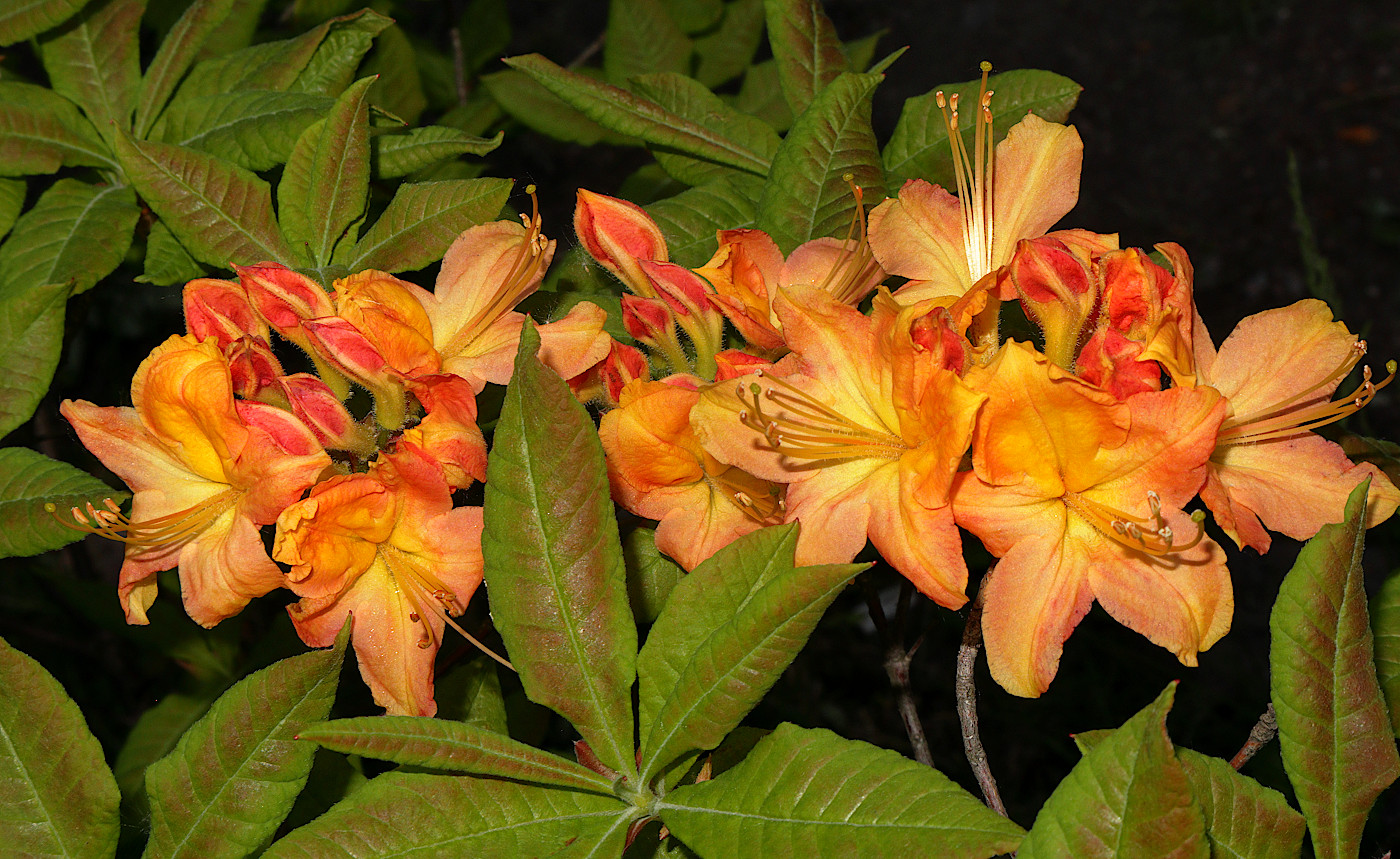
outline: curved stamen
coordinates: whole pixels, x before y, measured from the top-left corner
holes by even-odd
[[[401,592],[413,607],[408,619],[423,626],[417,646],[421,649],[428,649],[438,643],[433,628],[423,617],[430,614],[435,616],[457,632],[486,655],[510,670],[515,670],[512,664],[467,632],[453,620],[453,616],[462,614],[466,608],[451,590],[429,571],[410,561],[402,550],[386,543],[379,546],[379,552]]]
[[[891,432],[862,425],[841,414],[826,404],[787,382],[759,371],[758,375],[770,384],[766,389],[755,381],[747,387],[751,400],[746,400],[744,387],[740,385],[737,393],[744,408],[739,411],[740,422],[763,434],[774,451],[793,458],[817,460],[844,459],[873,456],[895,459],[910,448],[903,439]],[[781,413],[770,416],[762,407],[764,398],[781,408]]]
[[[854,183],[854,175],[848,172],[841,177],[849,186],[855,202],[851,220],[846,234],[842,241],[842,252],[818,287],[831,294],[841,303],[855,305],[865,294],[865,286],[872,277],[877,266],[868,239],[862,187]]]
[[[1324,380],[1280,403],[1268,406],[1250,415],[1229,417],[1222,425],[1217,446],[1265,442],[1288,437],[1316,429],[1347,417],[1367,405],[1379,391],[1390,384],[1396,376],[1397,364],[1393,360],[1386,363],[1388,376],[1379,383],[1372,382],[1370,366],[1363,368],[1363,380],[1351,393],[1339,399],[1329,399],[1301,408],[1292,407],[1299,400],[1347,375],[1365,353],[1366,344],[1362,341],[1356,345],[1348,359]]]
[[[1159,557],[1188,550],[1196,546],[1204,537],[1203,521],[1205,516],[1200,510],[1191,514],[1191,521],[1196,524],[1196,534],[1188,543],[1178,544],[1173,530],[1162,514],[1160,498],[1154,490],[1146,493],[1150,514],[1146,517],[1135,516],[1071,491],[1066,491],[1063,497],[1066,506],[1101,534],[1128,549]]]
[[[58,514],[56,505],[49,501],[43,508],[60,524],[70,529],[96,535],[144,550],[175,547],[185,544],[203,532],[217,519],[236,504],[242,493],[231,487],[190,508],[144,521],[134,521],[122,512],[118,504],[110,497],[103,499],[103,509],[99,509],[89,502],[82,508],[75,506],[70,509],[71,521]]]

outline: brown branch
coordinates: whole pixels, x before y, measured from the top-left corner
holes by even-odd
[[[1246,742],[1230,761],[1230,765],[1236,770],[1240,770],[1260,749],[1274,739],[1278,731],[1275,711],[1271,702],[1250,732]]]
[[[992,572],[990,568],[983,580],[976,597],[971,603],[957,662],[956,687],[957,710],[961,726],[965,755],[973,771],[988,807],[1004,817],[1008,816],[1002,801],[983,746],[980,739],[974,671],[977,656],[982,644],[981,618],[983,597]]]
[[[896,694],[898,710],[916,760],[928,766],[933,766],[932,756],[912,692],[909,669],[913,656],[922,642],[922,636],[907,650],[903,644],[907,605],[913,594],[913,587],[906,579],[903,583],[893,626],[887,621],[878,592],[868,578],[862,578],[867,604],[873,621],[885,647],[883,667]]]

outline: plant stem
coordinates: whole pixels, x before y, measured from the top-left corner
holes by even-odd
[[[909,669],[913,656],[922,642],[922,636],[910,647],[906,649],[903,642],[908,603],[913,593],[913,586],[907,580],[903,581],[893,626],[887,620],[876,589],[868,578],[862,578],[870,614],[885,647],[884,668],[897,697],[898,708],[916,760],[928,766],[933,766],[932,757],[912,693]]]
[[[957,710],[961,726],[965,755],[973,771],[988,807],[1004,817],[1008,816],[1002,801],[983,746],[980,739],[974,671],[977,654],[983,641],[980,620],[982,609],[982,598],[992,571],[989,570],[971,604],[957,661],[956,688]]]
[[[1271,702],[1251,730],[1246,742],[1230,761],[1230,765],[1236,770],[1240,770],[1244,764],[1277,735],[1278,729],[1274,707]]]

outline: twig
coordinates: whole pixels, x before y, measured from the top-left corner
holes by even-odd
[[[971,604],[957,661],[956,688],[957,710],[961,726],[965,755],[973,771],[988,807],[1004,817],[1008,817],[980,738],[974,672],[976,658],[982,644],[981,618],[983,597],[992,571],[989,570]]]
[[[868,578],[862,578],[870,614],[885,647],[884,667],[892,687],[896,693],[898,709],[916,760],[928,766],[933,766],[932,757],[912,693],[909,668],[914,654],[922,642],[922,636],[908,649],[903,646],[904,629],[908,602],[913,593],[913,587],[906,579],[903,583],[893,627],[887,620],[877,591]]]
[[[1271,702],[1251,730],[1246,742],[1230,761],[1230,765],[1236,770],[1240,770],[1260,749],[1274,739],[1278,731],[1275,711]]]
[[[449,36],[452,50],[454,87],[459,105],[466,102],[470,94],[468,89],[463,45],[459,26],[455,25],[449,29]]]

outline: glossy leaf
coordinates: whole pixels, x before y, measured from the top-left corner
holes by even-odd
[[[6,46],[35,36],[63,23],[85,5],[85,0],[30,0],[25,2],[6,5],[0,12],[0,46]]]
[[[60,514],[75,506],[82,506],[90,502],[100,507],[104,498],[125,499],[129,493],[112,490],[99,480],[68,464],[56,461],[26,448],[0,448],[0,558],[35,555],[61,547],[86,536],[83,532],[65,527],[46,511],[44,505],[52,502]]]
[[[497,105],[505,112],[528,128],[558,140],[573,142],[588,146],[603,142],[618,145],[639,145],[634,138],[613,131],[598,124],[524,72],[509,69],[481,76],[481,82]],[[578,73],[586,75],[587,69]]]
[[[793,569],[797,530],[795,524],[765,529],[742,537],[716,552],[676,585],[638,658],[642,775],[647,781],[687,753],[713,749],[759,701],[800,650],[831,601],[863,567],[859,565],[834,565]]]
[[[755,223],[755,204],[762,187],[761,181],[754,177],[735,175],[686,190],[648,206],[647,210],[665,236],[671,261],[690,267],[698,267],[709,261],[717,249],[716,234],[718,230],[752,228]]]
[[[528,697],[560,713],[572,723],[604,764],[620,773],[635,772],[631,688],[635,679],[636,629],[626,601],[625,570],[599,439],[594,424],[566,384],[535,357],[540,339],[527,322],[496,429],[486,485],[483,542],[486,586],[492,597],[492,614]]]
[[[747,147],[730,140],[709,128],[687,120],[668,111],[651,101],[580,74],[563,69],[537,54],[506,58],[507,64],[526,73],[595,122],[605,127],[656,145],[760,175],[767,174],[769,160]]]
[[[42,42],[40,55],[54,91],[79,105],[102,137],[112,139],[116,129],[129,129],[140,82],[138,33],[146,0],[99,0],[98,4],[86,11],[77,26],[66,29],[62,34]]]
[[[268,859],[332,859],[340,857],[411,855],[482,856],[617,857],[621,852],[628,825],[637,811],[612,796],[519,784],[502,780],[392,772],[374,779],[316,820],[279,840],[263,855]]]
[[[640,527],[630,532],[623,541],[623,551],[628,573],[627,584],[629,604],[638,623],[649,624],[656,620],[675,585],[685,577],[685,571],[679,565],[664,555],[656,548],[653,529]]]
[[[455,667],[444,675],[438,677],[435,684],[435,698],[439,707],[437,718],[457,720],[472,726],[502,734],[509,734],[503,694],[495,663],[483,655],[473,660]]]
[[[886,190],[870,120],[871,98],[881,76],[846,73],[821,92],[805,113],[798,117],[773,159],[772,169],[758,203],[757,224],[771,235],[785,254],[809,239],[846,233],[856,203],[845,177],[849,174],[870,200],[881,200]]]
[[[0,832],[4,832],[4,853],[14,856],[60,856],[81,859],[114,855],[117,843],[119,794],[100,745],[90,732],[81,712],[56,680],[40,664],[0,639]]]
[[[404,764],[588,791],[612,795],[611,780],[579,764],[514,740],[498,732],[453,721],[407,716],[378,716],[335,720],[303,729],[298,737],[338,751]]]
[[[135,141],[124,135],[117,139],[116,150],[137,192],[195,258],[218,268],[268,261],[291,263],[296,259],[278,231],[268,184],[252,173],[206,153],[167,144]]]
[[[208,152],[252,171],[267,170],[285,162],[302,132],[326,113],[335,101],[323,96],[297,93],[250,90],[226,93],[186,100],[164,113],[151,131],[151,139]]]
[[[1271,694],[1277,717],[1282,758],[1307,823],[1315,854],[1321,859],[1355,857],[1368,813],[1377,796],[1400,775],[1400,760],[1376,674],[1361,563],[1368,480],[1351,493],[1343,523],[1325,526],[1302,549],[1294,566],[1283,581],[1270,618]]]
[[[406,130],[402,133],[382,133],[370,139],[375,176],[382,179],[397,178],[465,154],[483,156],[498,148],[504,136],[501,131],[491,138],[476,137],[454,128],[436,125]]]
[[[46,88],[21,83],[0,82],[0,175],[15,176],[51,173],[64,166],[115,166],[115,162],[91,125],[71,102]]]
[[[817,0],[763,0],[770,43],[776,63],[782,93],[794,116],[800,116],[825,88],[842,74],[851,70],[834,28]]]
[[[325,36],[290,88],[295,91],[338,97],[356,79],[356,70],[378,34],[393,24],[393,20],[369,9],[362,9],[355,13],[333,19],[325,29]]]
[[[713,88],[743,75],[755,55],[763,37],[764,15],[763,0],[731,0],[723,5],[722,17],[717,27],[695,38],[694,49],[696,60],[694,76],[704,86]]]
[[[326,22],[299,36],[290,39],[257,44],[197,62],[180,84],[170,104],[171,109],[183,101],[223,93],[250,90],[284,91],[292,87],[338,19]]]
[[[293,247],[306,249],[315,266],[325,266],[331,262],[335,248],[343,240],[353,224],[363,217],[368,195],[369,167],[368,123],[368,89],[376,79],[366,77],[344,91],[324,121],[313,124],[301,134],[285,167],[277,190],[278,216],[283,234]]]
[[[197,0],[189,5],[166,34],[142,79],[133,121],[134,135],[143,139],[150,130],[181,78],[193,63],[211,35],[234,7],[236,0]]]
[[[1178,747],[1176,753],[1190,783],[1192,792],[1204,814],[1212,859],[1296,859],[1300,854],[1305,828],[1303,817],[1289,806],[1283,795],[1234,770],[1227,761]]]
[[[1378,678],[1387,706],[1393,731],[1400,738],[1400,574],[1393,572],[1387,579],[1370,604],[1371,622],[1374,636],[1375,658]]]
[[[145,851],[147,856],[242,856],[257,849],[270,838],[292,806],[310,771],[315,746],[294,739],[299,730],[326,717],[334,698],[349,632],[348,623],[332,648],[291,657],[252,674],[232,686],[182,738],[174,751],[147,769],[146,784],[151,811],[151,835]]]
[[[73,179],[61,179],[48,189],[17,222],[11,235],[0,250],[0,297],[47,283],[69,283],[75,294],[85,291],[116,269],[124,258],[140,215],[140,209],[131,188],[117,185],[95,186]]]
[[[162,286],[181,284],[204,275],[206,271],[189,253],[163,222],[158,221],[152,225],[148,235],[144,257],[144,270],[142,275],[136,277],[135,281]]]
[[[895,129],[883,153],[884,164],[892,188],[916,177],[950,188],[956,185],[949,137],[942,110],[937,107],[935,93],[942,91],[949,95],[957,92],[964,105],[975,104],[980,85],[980,80],[941,86],[906,101]],[[988,88],[994,91],[992,102],[994,136],[999,139],[1028,112],[1052,122],[1064,122],[1077,102],[1082,87],[1068,78],[1047,71],[1033,70],[1014,70],[989,77]],[[964,122],[963,134],[967,145],[971,148],[973,131],[972,122]]]
[[[692,43],[660,0],[610,0],[603,58],[603,69],[608,82],[625,88],[632,77],[644,74],[666,72],[680,73],[689,70]]]
[[[712,780],[674,789],[659,805],[659,815],[674,835],[703,856],[843,856],[884,857],[935,856],[946,859],[995,856],[1016,849],[1023,831],[1014,823],[998,815],[934,769],[866,743],[841,738],[829,731],[782,724],[755,747],[743,762]]]
[[[735,110],[694,79],[678,74],[666,73],[637,76],[632,82],[634,91],[684,120],[709,129],[734,143],[745,147],[766,161],[771,161],[781,142],[779,136],[762,120]],[[727,175],[747,175],[727,166],[705,159],[697,159],[655,143],[651,148],[660,166],[676,179],[690,185],[699,185]]]
[[[344,263],[351,272],[370,268],[393,272],[417,270],[438,261],[461,232],[471,227],[496,218],[508,198],[512,185],[510,179],[480,178],[467,180],[401,184],[386,209],[353,247],[347,250]]]
[[[1165,718],[1174,698],[1175,682],[1151,704],[1092,746],[1046,801],[1017,854],[1020,859],[1069,856],[1084,859],[1131,857],[1188,857],[1206,859],[1210,856],[1204,814],[1192,793],[1191,785],[1166,733]]]
[[[0,373],[0,438],[29,419],[47,390],[56,367],[62,343],[65,308],[71,289],[66,282],[22,288],[8,288],[0,292]],[[40,545],[31,539],[20,539],[16,547]]]

